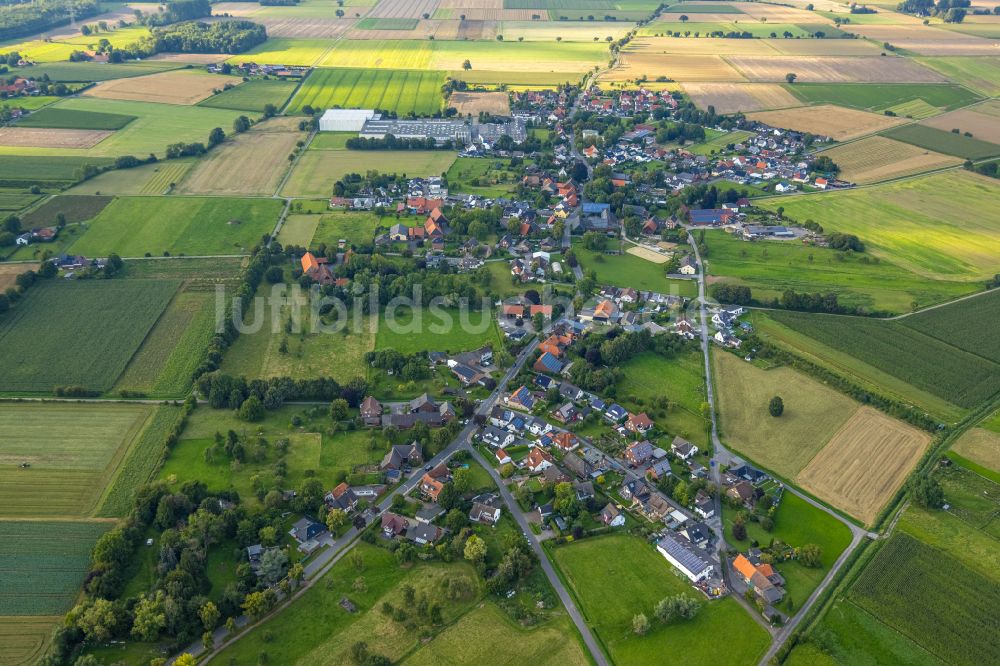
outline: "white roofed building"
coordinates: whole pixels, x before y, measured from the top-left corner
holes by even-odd
[[[360,132],[364,126],[365,122],[377,116],[374,110],[368,109],[328,109],[319,120],[319,131]]]

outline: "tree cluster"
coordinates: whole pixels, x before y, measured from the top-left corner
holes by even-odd
[[[77,21],[99,14],[102,10],[102,4],[96,0],[34,0],[30,2],[10,2],[0,6],[0,40],[6,40],[30,34],[44,32],[54,27],[69,24],[71,12]]]

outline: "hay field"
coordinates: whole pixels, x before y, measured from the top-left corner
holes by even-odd
[[[1000,473],[1000,433],[980,427],[968,430],[951,449],[956,453],[973,462],[996,472]]]
[[[768,56],[781,55],[778,51],[768,43],[772,40],[754,39],[733,39],[702,37],[640,37],[633,40],[624,53],[645,52],[660,54],[701,55],[753,55]]]
[[[794,478],[825,445],[857,409],[857,403],[807,376],[787,367],[763,370],[730,353],[712,349],[712,357],[723,441],[755,462],[789,479]],[[785,410],[781,417],[775,418],[768,414],[768,403],[775,394],[783,398]]]
[[[823,56],[877,56],[880,52],[880,46],[861,39],[769,39],[763,40],[777,52],[786,55]]]
[[[30,270],[34,270],[38,268],[38,264],[10,264],[0,263],[0,293],[4,293],[7,289],[15,286],[16,277],[21,274]]]
[[[656,264],[661,264],[666,263],[668,259],[667,256],[643,246],[632,245],[627,249],[627,253]]]
[[[943,74],[951,81],[970,87],[977,91],[990,96],[1000,96],[1000,57],[949,57],[947,58],[920,58],[919,62],[926,65]]]
[[[7,666],[28,666],[40,662],[49,643],[52,632],[62,623],[63,618],[59,616],[2,616],[0,620],[0,664]]]
[[[64,129],[17,127],[0,128],[0,146],[23,147],[56,148],[82,149],[91,148],[113,134],[113,131],[102,130]]]
[[[717,113],[724,114],[800,106],[801,102],[781,85],[748,83],[741,84],[725,83],[700,83],[688,82],[681,86],[699,108],[705,109],[713,105]]]
[[[161,161],[129,169],[108,171],[75,186],[68,191],[69,194],[80,195],[110,194],[115,195],[129,194],[134,195],[161,195],[166,193],[172,184],[180,183],[185,175],[195,162],[195,158],[184,158],[179,160]]]
[[[236,84],[240,83],[240,78],[211,74],[194,70],[176,70],[149,75],[101,82],[84,93],[85,96],[106,99],[146,102],[154,102],[164,104],[193,105],[211,96],[214,90],[221,90],[226,83]]]
[[[433,14],[438,6],[438,0],[381,0],[367,13],[366,17],[383,18],[420,18],[424,13]]]
[[[957,128],[963,133],[970,132],[975,138],[993,143],[1000,144],[1000,102],[994,100],[983,104],[968,108],[954,111],[923,121],[919,124],[950,132],[950,131]]]
[[[453,92],[447,103],[447,107],[454,107],[460,115],[470,115],[477,116],[482,112],[490,113],[496,115],[506,116],[510,114],[509,95],[504,92],[487,92],[483,93]]]
[[[931,441],[931,435],[906,424],[870,407],[862,406],[841,428],[828,443],[810,462],[795,479],[800,485],[823,500],[870,525],[900,487]]]
[[[818,18],[816,14],[807,10],[793,7],[766,4],[755,2],[737,2],[730,5],[752,18],[759,20],[763,19],[768,23],[817,23]]]
[[[200,160],[179,186],[178,192],[183,194],[270,195],[275,193],[290,163],[287,158],[298,140],[305,139],[306,135],[298,131],[298,118],[272,118],[253,127],[250,131],[236,135],[211,151],[206,158]]]
[[[839,141],[857,137],[883,130],[907,122],[902,119],[831,105],[820,105],[787,110],[758,112],[747,115],[749,118],[777,127],[812,133],[816,135],[828,136]]]
[[[850,31],[879,42],[887,42],[897,47],[906,49],[925,56],[962,56],[995,55],[1000,49],[1000,42],[950,30],[943,30],[921,25],[851,25]]]
[[[945,82],[944,77],[910,60],[898,57],[844,57],[828,56],[802,57],[782,56],[776,57],[728,56],[727,61],[751,82],[784,82],[787,73],[796,73],[798,82],[870,82],[903,83]]]
[[[882,136],[871,136],[858,141],[835,147],[821,153],[832,159],[841,169],[839,177],[862,185],[958,165],[962,163],[961,159],[927,150]]]
[[[604,41],[606,37],[610,36],[617,40],[624,36],[634,25],[627,22],[605,22],[601,21],[587,22],[518,21],[504,20],[499,24],[497,32],[503,35],[505,40],[516,40],[522,38],[526,41],[555,41],[557,37],[561,37],[563,41],[592,41],[595,37],[600,41]]]
[[[742,75],[719,55],[667,55],[645,51],[627,51],[621,57],[617,66],[613,69],[599,75],[600,81],[620,81],[631,80],[645,76],[652,80],[664,76],[676,81],[723,82],[736,82],[745,80]]]

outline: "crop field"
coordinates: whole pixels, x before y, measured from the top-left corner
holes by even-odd
[[[319,60],[331,47],[330,41],[326,39],[306,39],[272,38],[250,50],[230,58],[229,62],[236,64],[247,62],[255,62],[265,64],[281,64],[293,66],[315,66]]]
[[[510,115],[509,95],[504,92],[455,92],[451,93],[447,103],[449,107],[454,107],[460,116],[469,115],[476,117],[481,113],[487,113],[500,116]]]
[[[103,82],[85,92],[85,95],[97,98],[160,103],[164,104],[191,105],[210,97],[217,90],[221,90],[226,83],[235,84],[241,82],[238,78],[206,73],[198,70],[176,70],[149,75]]]
[[[769,40],[755,39],[732,39],[703,36],[698,38],[684,37],[677,33],[668,37],[664,32],[661,36],[652,36],[638,37],[631,41],[626,48],[626,53],[647,56],[654,62],[658,58],[661,62],[668,59],[663,56],[686,55],[711,55],[724,56],[741,54],[746,55],[775,56],[779,53],[769,44]]]
[[[298,131],[298,118],[273,118],[254,126],[247,132],[236,134],[197,162],[178,187],[178,192],[185,194],[248,195],[258,194],[270,195],[276,192],[290,164],[288,157],[295,148],[297,141],[304,141],[307,135]]]
[[[0,431],[4,435],[0,445],[0,518],[49,518],[86,517],[93,514],[100,498],[150,421],[157,408],[146,405],[103,405],[98,409],[76,404],[11,404],[0,411]],[[21,463],[28,463],[31,467],[20,469]]]
[[[919,62],[941,73],[951,81],[964,85],[986,95],[993,96],[1000,95],[1000,55],[991,57],[957,57],[935,58],[920,58]]]
[[[85,36],[73,30],[73,34],[56,35],[51,41],[39,39],[17,43],[9,43],[3,47],[6,52],[15,51],[35,62],[43,63],[59,61],[67,61],[72,52],[89,48],[97,43],[99,39],[106,39],[116,48],[126,46],[149,34],[149,29],[145,27],[120,28],[110,32],[103,32],[98,35]]]
[[[152,415],[142,432],[131,446],[128,454],[121,463],[111,484],[104,491],[95,515],[107,518],[125,516],[132,507],[136,488],[150,481],[166,449],[166,438],[180,415],[180,407],[161,405],[154,408]]]
[[[871,311],[883,310],[894,313],[911,312],[913,301],[928,304],[949,300],[976,291],[977,285],[968,282],[933,280],[903,269],[886,261],[872,261],[870,257],[854,255],[844,256],[836,250],[784,241],[759,241],[748,243],[719,231],[706,233],[706,242],[711,253],[707,263],[708,274],[750,286],[755,297],[763,302],[780,297],[786,289],[810,293],[836,293],[841,304]]]
[[[994,473],[1000,474],[1000,426],[994,421],[994,430],[982,426],[967,430],[952,448],[953,452],[959,455],[964,459],[981,466]]]
[[[29,127],[92,130],[119,130],[135,120],[134,116],[88,111],[76,111],[57,108],[45,108],[27,116],[17,123],[17,127]]]
[[[24,224],[30,226],[48,226],[56,224],[59,213],[63,215],[67,223],[83,222],[92,218],[98,214],[113,200],[109,196],[90,196],[58,195],[47,200],[40,206],[27,213],[23,217]]]
[[[799,100],[779,84],[770,84],[700,83],[683,83],[683,89],[698,107],[704,109],[713,106],[718,114],[724,114],[790,107],[801,105]]]
[[[567,82],[574,82],[580,79],[580,74],[565,74],[545,72],[512,72],[508,71],[458,70],[447,72],[450,78],[467,82],[467,83],[490,87],[498,87],[502,84],[506,84],[510,89],[531,88],[552,88]]]
[[[822,153],[830,158],[840,167],[839,178],[861,184],[867,184],[960,165],[963,161],[956,157],[941,154],[881,136],[870,136],[858,141],[835,147]]]
[[[757,205],[770,209],[783,205],[786,215],[796,220],[813,219],[827,230],[858,234],[872,254],[915,273],[934,279],[957,280],[985,280],[996,273],[996,257],[1000,255],[1000,191],[993,180],[963,171],[954,171],[890,183],[862,190],[758,201]]]
[[[869,134],[895,126],[905,121],[901,119],[830,105],[819,105],[776,111],[765,111],[748,114],[749,118],[777,127],[812,133],[819,136],[828,136],[836,140],[841,141]]]
[[[195,158],[183,158],[143,165],[130,169],[108,171],[71,188],[68,192],[74,195],[95,195],[99,194],[122,195],[162,195],[180,182],[195,163]]]
[[[391,348],[405,354],[428,350],[428,344],[435,351],[455,352],[475,350],[488,343],[496,350],[501,343],[496,324],[490,311],[468,311],[467,319],[456,310],[441,308],[440,314],[426,308],[415,311],[408,308],[400,308],[396,311],[387,311],[379,318],[375,349]]]
[[[857,404],[842,394],[792,369],[785,367],[763,370],[730,353],[713,351],[712,357],[721,421],[722,438],[730,445],[757,463],[789,479],[794,478],[827,443],[857,410]],[[775,395],[781,396],[786,407],[780,418],[770,417],[767,411],[768,402]]]
[[[182,68],[182,63],[147,60],[139,62],[117,63],[61,62],[52,62],[35,65],[29,68],[15,68],[10,71],[14,73],[39,77],[48,75],[51,80],[70,83],[75,82],[83,82],[100,81],[145,75]]]
[[[717,82],[730,82],[745,81],[744,77],[722,57],[717,55],[675,55],[665,59],[663,54],[652,50],[640,50],[641,44],[622,52],[619,63],[614,69],[600,74],[600,81],[625,81],[647,76],[650,80],[664,76],[676,81]]]
[[[716,663],[756,663],[768,644],[767,635],[733,599],[705,602],[695,619],[664,626],[652,620],[649,634],[639,637],[632,632],[631,625],[634,614],[645,613],[651,618],[651,610],[663,597],[684,593],[694,596],[691,586],[653,547],[642,539],[624,535],[616,535],[589,539],[553,549],[553,559],[565,577],[583,613],[614,661],[622,664],[657,663],[666,650],[683,652],[687,663],[705,665]],[[704,637],[724,630],[731,639],[723,641],[705,641]]]
[[[409,177],[441,175],[446,172],[456,158],[454,151],[375,151],[319,150],[309,149],[302,155],[281,192],[282,196],[305,197],[331,197],[334,183],[345,175],[351,173],[363,174],[370,169],[382,173],[394,173],[405,174]]]
[[[30,205],[38,200],[42,196],[19,190],[4,190],[0,189],[0,211],[17,211]]]
[[[865,40],[845,39],[831,39],[829,34],[827,39],[768,39],[767,44],[773,48],[778,54],[793,56],[877,56],[880,51],[879,46]],[[831,28],[821,28],[829,32]],[[818,26],[809,26],[814,30]]]
[[[765,23],[761,24],[747,23],[733,23],[722,21],[691,21],[685,22],[659,21],[639,30],[640,34],[649,35],[689,34],[697,39],[700,35],[725,34],[734,32],[749,33],[755,38],[781,38],[786,32],[792,36],[787,39],[808,39],[813,31],[804,26],[782,23]]]
[[[996,53],[996,45],[994,41],[969,34],[947,30],[929,29],[920,25],[853,25],[848,27],[853,32],[878,42],[887,42],[896,47],[924,56],[989,56]]]
[[[108,158],[62,157],[58,158],[37,156],[0,154],[0,182],[6,186],[25,186],[37,184],[47,187],[57,187],[71,184],[77,180],[77,171],[86,164],[104,165],[114,161]]]
[[[47,393],[57,386],[84,386],[91,390],[106,391],[113,385],[176,291],[176,281],[99,281],[42,285],[34,287],[31,297],[22,302],[0,322],[0,342],[11,352],[0,357],[0,391]],[[65,321],[75,322],[68,330]]]
[[[980,99],[979,95],[961,86],[950,84],[896,84],[886,83],[875,86],[869,84],[849,83],[824,84],[820,83],[798,83],[785,87],[789,92],[803,101],[812,104],[833,104],[863,110],[878,112],[916,101],[922,102],[928,106],[941,111],[957,108],[974,102]]]
[[[113,132],[102,130],[61,129],[52,129],[32,127],[8,127],[0,129],[0,146],[15,147],[28,147],[82,149],[91,148],[110,136]]]
[[[244,254],[265,235],[272,231],[282,208],[282,202],[274,199],[248,199],[213,197],[207,198],[123,197],[116,199],[91,222],[85,234],[73,244],[72,251],[87,256],[104,256],[113,251],[124,257],[141,257],[147,252],[156,255],[165,253],[199,255],[219,254],[223,255]]]
[[[976,406],[1000,392],[1000,364],[961,349],[911,328],[900,322],[889,322],[856,317],[828,316],[789,312],[775,312],[770,315],[778,322],[831,348],[855,357],[862,362],[953,404],[968,409]]]
[[[750,81],[761,82],[784,82],[786,73],[796,72],[798,82],[834,83],[839,82],[898,83],[924,83],[941,82],[945,79],[932,70],[925,68],[913,61],[898,57],[846,57],[824,56],[805,57],[783,56],[774,57],[764,56],[727,56],[728,62]]]
[[[796,480],[801,486],[832,505],[861,520],[866,524],[872,524],[885,504],[894,496],[930,442],[931,436],[870,407],[861,407],[855,413],[797,476]]]
[[[409,31],[415,29],[419,23],[419,18],[382,18],[371,17],[360,20],[354,27],[362,30],[392,30]]]
[[[254,79],[210,97],[200,102],[199,106],[215,108],[259,112],[263,112],[267,104],[273,104],[276,108],[280,109],[296,89],[297,85],[296,81],[274,80],[262,80]]]
[[[1000,144],[1000,103],[994,102],[988,102],[970,108],[958,110],[930,119],[922,121],[921,125],[949,132],[955,129],[959,129],[962,133],[969,132],[975,138],[994,144]],[[1000,147],[994,149],[1000,152]]]
[[[312,214],[292,214],[286,215],[286,217],[276,239],[283,247],[295,246],[308,248],[311,244],[322,215]]]
[[[298,113],[307,105],[315,109],[325,109],[333,107],[382,109],[404,115],[412,113],[419,115],[430,115],[441,111],[443,101],[441,89],[445,81],[445,74],[441,71],[427,71],[385,70],[375,71],[360,69],[316,69],[310,73],[288,106],[288,113]]]
[[[332,10],[323,17],[310,18],[299,16],[297,12],[295,17],[286,18],[270,17],[254,17],[254,21],[265,26],[269,38],[320,40],[331,40],[336,39],[349,32],[353,18],[337,19]]]
[[[39,264],[6,264],[0,263],[0,293],[6,292],[6,290],[13,287],[16,283],[16,277],[21,274],[29,270],[36,270]]]
[[[849,595],[852,600],[947,663],[972,665],[995,662],[1000,652],[1000,633],[993,630],[994,618],[993,610],[1000,605],[1000,584],[970,569],[951,557],[904,534],[896,533],[881,549],[850,590]]]
[[[1000,155],[1000,145],[949,131],[945,131],[932,127],[920,125],[907,125],[907,126],[895,128],[885,133],[886,136],[930,150],[972,160],[979,160]],[[991,120],[986,122],[995,122]]]
[[[63,619],[58,616],[0,616],[0,662],[7,666],[29,666],[40,661],[50,641],[50,635]]]
[[[5,571],[5,584],[0,594],[0,615],[31,616],[63,614],[69,610],[77,596],[89,564],[91,550],[98,537],[111,527],[111,523],[27,521],[2,521],[0,525],[0,539],[5,545],[0,554],[0,570]]]
[[[1000,363],[1000,331],[987,324],[1000,316],[1000,292],[992,291],[982,295],[951,304],[940,308],[919,313],[901,320],[903,325],[994,362]],[[975,330],[978,326],[983,326],[983,330]]]

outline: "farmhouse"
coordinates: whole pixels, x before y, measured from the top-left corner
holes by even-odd
[[[744,554],[739,554],[732,562],[733,571],[761,600],[770,605],[780,602],[784,595],[784,591],[781,586],[785,584],[782,576],[776,572],[770,564],[764,563],[754,565]]]
[[[714,571],[714,566],[708,561],[704,555],[693,548],[688,540],[679,535],[667,534],[657,543],[657,550],[675,567],[679,570],[694,583],[701,582],[711,576]]]
[[[380,465],[380,471],[393,470],[401,470],[408,467],[417,467],[423,464],[423,459],[420,444],[415,441],[407,445],[394,445],[384,457]]]

